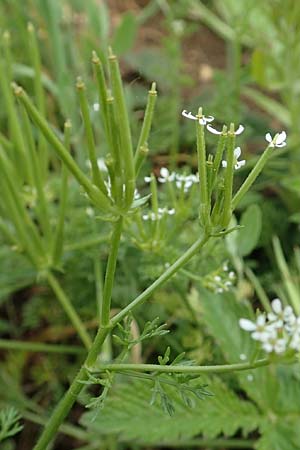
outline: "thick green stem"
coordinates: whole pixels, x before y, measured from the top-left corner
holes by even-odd
[[[143,364],[107,364],[97,365],[95,372],[110,371],[123,372],[121,371],[146,372],[173,373],[201,374],[206,373],[225,373],[239,371],[249,370],[268,365],[271,363],[268,359],[263,359],[252,362],[230,364],[205,366],[169,365]]]
[[[109,332],[108,328],[104,329],[100,328],[89,352],[84,365],[83,365],[64,396],[55,409],[51,417],[47,423],[38,441],[33,450],[46,450],[49,444],[55,436],[60,426],[66,417],[72,407],[83,387],[82,381],[86,381],[88,377],[88,374],[85,366],[92,366],[95,362],[103,344]]]
[[[86,368],[93,367],[101,350],[103,344],[111,329],[125,317],[128,313],[148,299],[153,292],[160,287],[174,275],[183,265],[187,263],[192,256],[203,247],[209,238],[209,236],[205,236],[200,238],[163,274],[147,289],[111,320],[108,327],[104,328],[100,327],[91,348],[90,349],[86,360],[64,396],[54,411],[50,419],[33,450],[46,450],[48,445],[55,436],[60,425],[62,423],[72,407],[83,387],[82,381],[86,380],[88,376]]]
[[[104,285],[102,306],[101,313],[101,325],[106,328],[109,325],[110,317],[111,301],[112,291],[115,274],[116,265],[119,246],[123,223],[123,219],[121,216],[118,221],[115,223],[115,227],[111,239],[111,246],[107,266]]]
[[[92,343],[91,339],[86,330],[76,311],[72,305],[69,299],[64,292],[61,287],[56,278],[52,273],[48,272],[47,277],[48,282],[69,318],[85,346],[88,350],[91,347]]]

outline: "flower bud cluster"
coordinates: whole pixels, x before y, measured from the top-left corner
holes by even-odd
[[[151,220],[152,221],[156,221],[161,219],[165,216],[167,215],[171,215],[171,216],[175,214],[175,210],[174,208],[170,209],[163,207],[165,208],[158,208],[158,209],[157,213],[152,211],[147,214],[143,214],[142,219],[145,221]]]
[[[228,291],[233,285],[235,281],[236,277],[235,273],[233,271],[229,271],[227,264],[223,264],[222,268],[207,275],[204,279],[204,284],[206,288],[212,291],[217,294],[220,294]]]
[[[196,174],[191,174],[187,175],[181,174],[174,172],[174,171],[170,173],[168,169],[164,167],[163,166],[160,170],[160,176],[158,177],[158,181],[163,184],[169,182],[175,182],[176,187],[181,190],[183,190],[186,194],[192,186],[193,184],[198,183],[199,183],[199,177],[198,173]],[[146,183],[150,183],[151,181],[151,177],[147,176],[144,179]]]
[[[251,332],[252,339],[260,342],[263,350],[268,353],[284,354],[289,349],[299,352],[300,350],[300,318],[295,315],[291,306],[283,307],[281,302],[278,298],[271,301],[272,311],[267,314],[259,314],[255,322],[251,321],[248,319],[241,318],[239,322],[241,328],[246,331]]]

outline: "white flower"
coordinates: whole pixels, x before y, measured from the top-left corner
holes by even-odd
[[[182,116],[184,116],[186,118],[193,120],[199,120],[199,122],[201,125],[205,125],[208,123],[213,121],[214,119],[214,117],[212,116],[204,116],[204,115],[199,118],[200,117],[195,116],[190,112],[188,112],[185,110],[182,111]]]
[[[222,134],[222,131],[219,131],[215,129],[210,125],[208,123],[207,127],[208,131],[209,131],[213,134],[220,135]],[[244,131],[244,127],[243,125],[239,125],[238,129],[234,132],[235,135],[239,135]]]
[[[287,306],[283,309],[280,299],[277,298],[272,301],[271,305],[273,310],[273,312],[268,313],[268,319],[271,323],[272,327],[279,328],[283,327],[284,323],[290,324],[290,323],[294,322],[295,317],[291,306]]]
[[[278,354],[283,353],[286,351],[287,344],[287,340],[284,338],[280,338],[277,333],[277,331],[273,329],[273,330],[269,332],[268,337],[268,338],[263,342],[262,347],[265,351],[269,353],[274,352]]]
[[[292,338],[289,344],[289,347],[297,351],[300,351],[300,336],[299,332],[296,332],[292,337]]]
[[[146,183],[150,183],[151,181],[151,176],[146,176],[145,175],[144,180]]]
[[[287,136],[285,131],[283,131],[276,136],[273,139],[270,133],[267,133],[265,136],[266,141],[269,142],[269,147],[282,147],[286,146],[286,138]]]
[[[241,155],[241,149],[240,147],[236,147],[234,151],[235,164],[234,166],[237,171],[238,169],[246,164],[246,161],[244,160],[238,161],[238,159]],[[223,160],[222,163],[222,167],[225,168],[227,167],[227,161]]]
[[[175,210],[174,208],[170,209],[164,208],[158,208],[158,209],[157,213],[153,212],[149,212],[149,214],[144,214],[142,217],[143,220],[148,221],[148,220],[155,221],[159,220],[165,215],[173,215],[175,214]]]
[[[107,172],[108,170],[106,165],[105,162],[104,158],[97,158],[97,162],[98,168],[102,171]]]
[[[199,176],[197,173],[196,175],[192,174],[185,176],[187,175],[184,175],[176,174],[176,186],[178,189],[182,189],[182,187],[185,193],[186,193],[194,183],[199,183]]]
[[[94,111],[97,112],[100,110],[100,104],[98,103],[94,103],[93,106]]]
[[[173,182],[175,179],[175,172],[170,173],[168,169],[164,167],[163,166],[160,170],[160,177],[158,177],[158,181],[162,183],[168,182],[166,181]]]
[[[270,331],[267,327],[266,323],[266,319],[265,315],[262,314],[257,317],[256,322],[253,322],[248,319],[241,318],[239,321],[239,324],[242,329],[246,331],[252,331],[251,335],[254,340],[257,340],[263,342],[267,340],[269,336],[270,332]]]

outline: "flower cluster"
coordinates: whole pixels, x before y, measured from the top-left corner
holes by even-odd
[[[198,173],[196,174],[185,175],[174,172],[174,171],[170,173],[168,169],[164,167],[163,166],[160,170],[160,176],[158,177],[158,181],[163,184],[169,182],[175,182],[176,187],[181,190],[183,190],[186,194],[192,186],[193,184],[198,183],[199,183],[199,177]],[[151,177],[147,175],[144,179],[146,183],[150,183],[151,181]]]
[[[148,221],[148,220],[155,221],[159,220],[166,215],[173,215],[175,214],[175,210],[174,208],[170,209],[164,208],[158,208],[158,209],[157,213],[153,212],[149,212],[148,214],[145,214],[142,216],[143,220]]]
[[[263,350],[269,353],[283,354],[289,349],[299,352],[300,350],[300,318],[295,315],[291,306],[283,307],[281,301],[278,299],[274,299],[271,304],[272,306],[272,311],[267,314],[259,314],[255,322],[251,321],[248,319],[241,318],[239,322],[240,326],[243,330],[251,332],[251,337],[255,340],[260,342]]]
[[[212,291],[217,294],[220,294],[228,291],[233,285],[236,279],[236,276],[234,272],[229,270],[228,266],[225,262],[222,267],[216,271],[209,274],[204,278],[203,283],[206,288]]]

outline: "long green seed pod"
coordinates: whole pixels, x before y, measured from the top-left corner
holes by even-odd
[[[47,140],[66,166],[86,192],[95,205],[104,210],[104,212],[114,213],[110,200],[94,185],[90,181],[77,165],[65,147],[50,128],[48,124],[35,107],[25,92],[21,87],[14,85],[14,93],[25,107],[29,115],[44,135]]]
[[[121,155],[123,160],[125,176],[125,207],[128,208],[130,207],[134,197],[135,183],[135,174],[132,144],[128,115],[120,72],[118,61],[116,56],[111,52],[109,56],[109,62],[111,79],[112,91],[115,102],[115,113],[120,136],[121,148]]]

